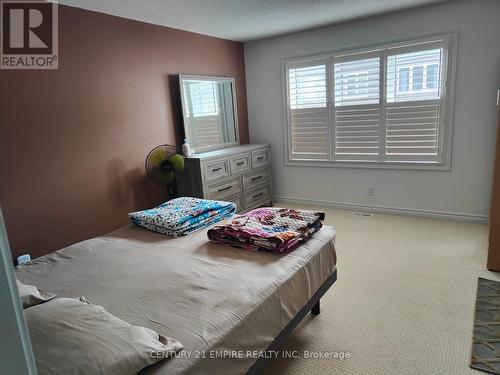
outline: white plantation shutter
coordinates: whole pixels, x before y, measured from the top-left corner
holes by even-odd
[[[440,104],[435,101],[422,101],[419,103],[410,103],[406,102],[396,103],[387,106],[386,145],[386,153],[389,160],[393,155],[393,160],[400,160],[409,161],[413,160],[422,161],[437,161],[439,148]]]
[[[452,102],[448,88],[454,78],[454,64],[450,69],[450,61],[456,59],[450,53],[456,47],[456,33],[378,46],[367,49],[338,53],[325,54],[320,57],[286,61],[286,90],[288,146],[288,160],[314,160],[331,162],[406,165],[413,164],[419,167],[430,165],[449,167],[451,144],[451,109],[446,107]]]
[[[196,147],[200,148],[203,147],[207,147],[223,143],[223,138],[222,125],[221,118],[217,115],[211,115],[213,116],[193,117],[191,120],[191,126],[194,127],[194,135]]]
[[[292,158],[326,160],[330,159],[330,129],[329,108],[327,90],[327,71],[326,62],[321,60],[297,63],[290,66],[287,73],[288,79],[288,116],[290,129],[289,134],[289,151]]]
[[[372,159],[379,155],[380,101],[380,56],[371,57],[355,55],[334,58],[334,102],[335,156],[336,160],[353,160]]]
[[[386,118],[386,150],[387,160],[401,161],[440,162],[440,134],[442,130],[442,111],[444,104],[442,100],[442,89],[444,73],[444,46],[434,43],[404,47],[400,53],[397,49],[389,51],[387,59],[387,95]]]
[[[191,127],[195,129],[193,134],[191,134],[191,143],[198,148],[209,147],[223,143],[222,117],[220,113],[218,95],[219,97],[218,86],[217,82],[200,80],[201,81],[189,81],[185,83],[186,87],[185,91],[185,102],[187,103],[186,116],[190,118]]]

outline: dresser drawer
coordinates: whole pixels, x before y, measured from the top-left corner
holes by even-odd
[[[252,167],[255,168],[269,164],[270,160],[270,151],[267,147],[266,149],[257,150],[252,152]]]
[[[203,167],[206,181],[213,181],[230,175],[229,164],[228,159],[219,159],[217,160],[209,161],[205,163]]]
[[[269,169],[264,169],[262,170],[250,173],[243,175],[243,187],[245,191],[265,184],[270,183],[270,173]]]
[[[242,189],[241,188],[241,179],[238,177],[236,177],[217,184],[210,185],[207,190],[208,190],[207,198],[215,200],[225,200],[222,198],[227,197],[232,195],[241,194]]]
[[[262,202],[270,199],[270,192],[271,192],[269,183],[259,188],[253,190],[249,192],[245,193],[245,208],[250,208],[255,205],[256,205],[260,202]]]
[[[231,157],[230,158],[231,174],[234,174],[248,170],[251,168],[250,154],[248,153]]]

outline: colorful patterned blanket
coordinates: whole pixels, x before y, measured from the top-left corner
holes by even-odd
[[[182,197],[171,200],[152,209],[129,213],[131,219],[133,224],[143,227],[149,230],[175,237],[183,236],[194,232],[233,215],[236,210],[235,204],[231,202],[209,200],[187,197]]]
[[[237,216],[225,225],[217,225],[208,231],[208,238],[215,242],[254,251],[261,249],[269,250],[276,253],[288,253],[300,244],[310,238],[312,234],[321,228],[325,215],[323,212],[282,208],[259,208],[242,215]]]

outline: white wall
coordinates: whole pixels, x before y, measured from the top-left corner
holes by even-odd
[[[456,214],[466,219],[486,217],[488,213],[495,138],[497,124],[496,91],[500,84],[500,0],[460,0],[282,36],[245,43],[245,55],[249,122],[251,143],[272,143],[274,195],[279,197],[359,205]],[[285,159],[281,83],[281,59],[305,54],[394,40],[459,29],[458,53],[451,171],[418,171],[285,166]],[[375,197],[368,197],[368,185],[374,185]]]

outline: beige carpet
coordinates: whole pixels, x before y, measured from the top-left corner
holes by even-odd
[[[349,352],[351,359],[274,359],[269,361],[265,374],[347,374],[351,375],[454,374],[482,374],[469,366],[476,289],[478,276],[500,281],[500,276],[485,269],[486,253],[487,225],[482,224],[382,214],[375,214],[374,218],[350,217],[351,211],[326,209],[326,223],[337,228],[338,280],[322,299],[321,314],[316,317],[308,316],[288,339],[283,349],[292,351]],[[276,206],[308,207],[277,203]]]

